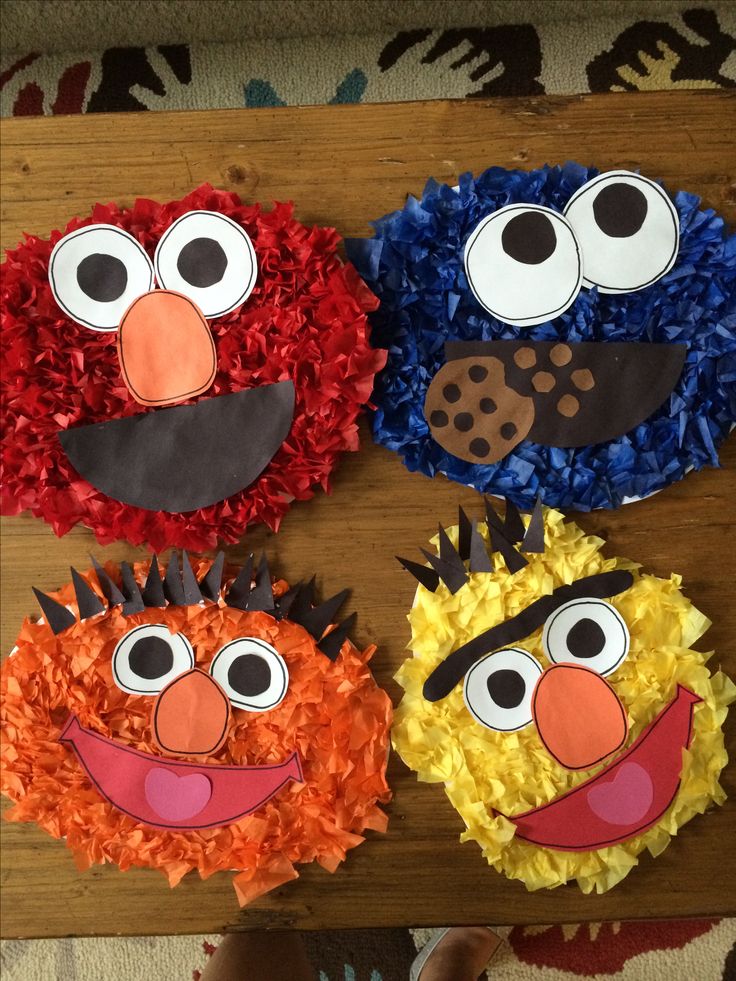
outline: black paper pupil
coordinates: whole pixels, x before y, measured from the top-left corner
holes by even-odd
[[[191,285],[198,288],[207,288],[221,281],[227,268],[227,257],[220,243],[211,238],[200,237],[192,240],[182,248],[177,261],[177,268],[183,279]]]
[[[546,261],[555,251],[557,239],[553,225],[548,216],[538,211],[528,211],[511,218],[504,227],[501,238],[503,250],[512,258],[523,264],[535,265]]]
[[[244,696],[252,697],[263,693],[269,688],[271,681],[271,670],[265,659],[255,654],[243,654],[234,659],[228,670],[228,683],[233,690]]]
[[[174,662],[174,657],[169,643],[163,638],[156,636],[140,637],[132,646],[128,657],[130,670],[139,677],[150,680],[162,677],[172,670]]]
[[[127,271],[123,262],[115,256],[101,253],[93,253],[82,259],[77,268],[77,282],[80,288],[88,297],[98,302],[112,302],[118,299],[126,290],[128,279]]]
[[[597,622],[589,618],[582,618],[571,627],[567,636],[567,646],[571,655],[577,658],[592,658],[601,653],[605,647],[606,639],[604,631]]]
[[[524,698],[526,690],[526,683],[520,673],[512,669],[499,669],[488,676],[487,686],[490,697],[500,708],[509,709],[518,707]]]
[[[627,183],[608,184],[598,193],[593,202],[593,213],[598,226],[608,237],[621,238],[633,236],[640,230],[646,218],[648,207],[646,196],[637,188]]]

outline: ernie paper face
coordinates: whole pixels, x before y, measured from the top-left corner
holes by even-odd
[[[307,499],[332,470],[342,450],[356,449],[355,420],[386,357],[369,346],[366,313],[376,302],[351,268],[337,254],[339,240],[332,229],[307,229],[292,218],[291,207],[278,205],[269,214],[205,185],[182,200],[163,205],[139,199],[130,210],[98,205],[83,226],[78,219],[48,241],[32,238],[9,253],[3,268],[3,513],[32,509],[62,534],[79,521],[90,526],[102,543],[122,538],[136,544],[198,548],[240,539],[248,523],[263,521],[275,528],[292,500]]]
[[[650,495],[694,469],[717,464],[717,447],[736,421],[728,364],[736,353],[730,301],[736,290],[736,251],[720,216],[698,209],[699,199],[682,192],[673,195],[644,175],[618,170],[600,174],[574,164],[525,172],[491,168],[475,179],[466,173],[455,188],[429,181],[420,200],[410,198],[405,208],[376,221],[374,239],[350,241],[348,252],[382,304],[372,317],[374,342],[388,349],[388,364],[376,381],[375,440],[400,452],[410,470],[446,476],[530,509],[538,497],[551,506],[587,510],[618,505]]]
[[[393,731],[393,745],[422,781],[444,782],[446,794],[466,824],[461,841],[476,840],[493,868],[535,890],[575,880],[584,892],[608,890],[628,874],[645,848],[657,856],[687,820],[726,797],[717,779],[727,760],[721,726],[736,689],[726,676],[705,666],[711,656],[691,649],[710,624],[679,590],[679,576],[666,581],[640,572],[629,560],[601,556],[602,540],[587,536],[558,512],[538,507],[527,521],[509,504],[503,523],[489,502],[485,521],[471,522],[461,510],[459,526],[439,531],[438,552],[424,551],[430,566],[400,560],[420,582],[410,614],[412,655],[395,676],[405,690]]]
[[[82,869],[106,855],[122,855],[121,869],[136,865],[161,869],[173,885],[195,867],[203,877],[215,872],[236,870],[234,884],[241,905],[297,875],[296,864],[315,860],[333,872],[366,829],[385,830],[386,817],[378,805],[390,798],[385,776],[391,708],[388,696],[376,685],[367,664],[376,648],[357,649],[347,637],[355,615],[335,626],[347,590],[316,606],[311,583],[289,589],[282,580],[272,584],[265,558],[237,570],[224,570],[223,556],[193,563],[184,552],[180,564],[175,554],[163,574],[156,561],[77,574],[56,599],[36,590],[44,620],[24,623],[15,649],[2,665],[3,791],[16,803],[5,816],[12,821],[34,821],[56,837],[64,837]]]

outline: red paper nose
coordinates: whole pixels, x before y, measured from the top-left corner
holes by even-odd
[[[216,371],[216,352],[210,328],[196,304],[186,296],[172,291],[156,289],[136,299],[124,314],[118,329],[118,354],[123,379],[134,399],[144,405],[163,405],[179,403],[204,392],[212,385]]]
[[[230,718],[230,702],[221,688],[210,676],[197,667],[179,676],[160,692],[154,705],[152,729],[157,745],[166,752],[181,755],[210,755],[216,752],[226,740]]]

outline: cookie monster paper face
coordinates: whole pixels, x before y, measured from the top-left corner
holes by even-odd
[[[376,685],[367,664],[375,649],[358,650],[347,637],[355,616],[333,626],[347,590],[316,606],[311,583],[289,589],[283,581],[272,583],[264,556],[253,577],[253,560],[240,570],[225,570],[223,556],[193,563],[182,553],[181,566],[173,554],[163,579],[157,562],[102,567],[85,577],[72,569],[72,582],[53,597],[36,591],[44,616],[37,624],[26,620],[15,648],[2,667],[2,789],[16,804],[5,816],[12,821],[33,821],[56,837],[65,837],[81,869],[102,861],[161,869],[174,885],[193,868],[204,878],[217,871],[236,870],[234,883],[241,905],[298,874],[294,865],[315,860],[333,872],[367,827],[384,831],[387,819],[378,805],[389,798],[385,777],[391,707],[387,695]]]
[[[617,505],[647,496],[705,464],[718,465],[717,448],[736,418],[735,368],[736,362],[736,237],[726,237],[723,220],[683,191],[671,198],[658,183],[626,170],[603,173],[569,164],[530,172],[489,169],[476,179],[464,174],[457,189],[430,181],[420,201],[410,198],[405,208],[375,222],[375,238],[350,242],[350,255],[382,304],[374,316],[374,342],[389,349],[387,365],[376,382],[374,432],[377,441],[399,452],[409,468],[432,476],[437,472],[530,509],[539,496],[548,505],[586,510]]]
[[[412,655],[396,675],[405,690],[393,731],[394,747],[422,781],[444,782],[447,795],[467,825],[461,840],[476,840],[493,868],[535,890],[575,880],[584,892],[608,890],[627,875],[645,849],[656,857],[689,818],[726,798],[717,778],[727,761],[722,730],[727,705],[736,697],[736,688],[726,676],[707,667],[710,656],[691,649],[710,624],[681,593],[679,576],[664,580],[639,572],[634,562],[601,557],[602,540],[586,535],[558,512],[537,507],[528,524],[508,502],[504,523],[488,502],[486,522],[476,527],[461,510],[459,526],[438,532],[439,553],[424,551],[429,565],[400,560],[420,582],[410,614]]]
[[[293,219],[290,206],[277,205],[270,213],[241,205],[236,196],[204,186],[183,200],[163,205],[139,199],[130,210],[98,205],[89,219],[77,220],[47,241],[32,237],[9,254],[3,268],[2,331],[4,514],[29,509],[48,520],[60,535],[79,521],[90,526],[102,543],[122,538],[159,549],[171,545],[196,548],[239,539],[249,522],[263,521],[275,528],[292,500],[309,498],[316,483],[326,487],[341,450],[357,448],[356,418],[384,358],[369,347],[365,314],[376,302],[351,268],[340,262],[334,230],[305,227]]]

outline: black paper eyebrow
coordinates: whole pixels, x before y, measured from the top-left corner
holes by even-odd
[[[517,615],[483,632],[449,654],[428,677],[423,687],[423,695],[428,701],[435,702],[447,696],[475,662],[483,656],[493,651],[510,645],[534,632],[557,608],[571,600],[587,597],[603,599],[623,592],[633,585],[633,574],[624,570],[615,570],[582,578],[568,585],[559,586],[550,594],[537,599]]]

